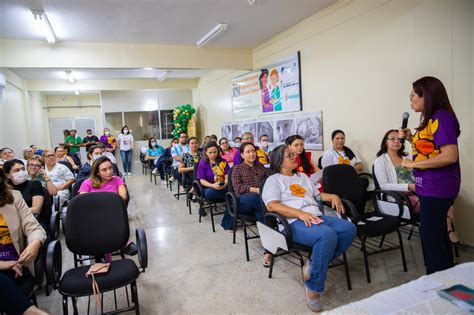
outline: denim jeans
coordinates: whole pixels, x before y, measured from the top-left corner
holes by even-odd
[[[446,221],[447,213],[450,207],[454,202],[454,198],[441,198],[420,196],[420,236],[424,251],[426,266],[426,273],[431,274],[435,272],[447,269],[454,265],[452,244],[449,239]]]
[[[228,189],[226,188],[221,190],[217,190],[212,188],[204,188],[204,197],[209,200],[219,202],[221,202],[225,201],[225,196],[228,191]],[[226,207],[221,223],[222,228],[226,230],[233,229],[233,220],[228,211]]]
[[[25,296],[20,287],[31,275],[27,268],[23,267],[23,276],[19,277],[15,277],[15,273],[11,270],[0,270],[0,308],[8,314],[23,314],[32,304],[30,300]]]
[[[250,192],[239,196],[239,203],[238,212],[241,214],[246,215],[250,215],[254,214],[260,222],[264,223],[264,216],[260,199],[260,195],[258,193]]]
[[[356,229],[355,225],[345,220],[328,216],[322,215],[321,219],[325,221],[319,225],[313,225],[308,228],[302,220],[296,220],[290,225],[294,242],[300,244],[307,246],[312,247],[312,253],[311,257],[312,263],[310,277],[305,283],[306,287],[312,291],[320,294],[324,293],[324,286],[327,274],[328,266],[333,260],[344,253],[350,246],[356,234]]]
[[[125,150],[120,150],[121,157],[124,170],[125,173],[130,172],[131,172],[132,153],[132,150],[124,151]]]

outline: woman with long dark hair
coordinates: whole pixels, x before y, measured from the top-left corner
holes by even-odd
[[[117,140],[119,145],[121,158],[122,158],[122,162],[124,170],[124,176],[131,176],[131,168],[133,156],[132,154],[133,150],[133,145],[134,139],[130,132],[129,128],[125,125],[121,130],[121,132]]]
[[[350,165],[354,167],[358,173],[362,171],[363,168],[361,159],[354,153],[355,152],[345,145],[345,133],[341,130],[334,130],[331,136],[333,147],[332,149],[326,151],[323,155],[321,163],[323,168],[331,165],[340,164],[346,164]]]
[[[285,142],[290,149],[290,151],[296,154],[295,159],[298,166],[297,171],[305,174],[309,177],[314,173],[318,171],[318,169],[312,160],[311,156],[312,156],[311,152],[305,151],[304,144],[304,139],[298,135],[294,135],[287,138]]]
[[[413,160],[402,160],[402,166],[409,169],[413,169],[417,193],[420,198],[420,208],[421,238],[424,248],[427,275],[454,266],[452,247],[450,242],[446,225],[446,217],[460,190],[461,176],[458,151],[458,138],[460,134],[460,126],[443,84],[439,79],[432,77],[424,77],[412,83],[412,91],[410,95],[411,106],[414,111],[421,113],[420,124],[413,136],[408,128],[399,130],[399,138],[405,138],[412,143],[413,155]]]

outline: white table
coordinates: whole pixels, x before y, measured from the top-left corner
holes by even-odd
[[[365,299],[342,306],[324,313],[326,314],[468,314],[470,313],[456,306],[450,302],[438,296],[437,291],[451,286],[457,284],[462,284],[470,288],[474,288],[474,262],[468,262],[443,271],[432,274],[428,276],[423,276],[415,280],[397,287],[386,290],[373,295]],[[441,286],[423,291],[419,287],[426,288],[428,284],[438,283]]]

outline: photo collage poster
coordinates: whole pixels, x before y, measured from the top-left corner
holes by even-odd
[[[243,133],[248,131],[252,132],[255,138],[255,143],[258,143],[260,136],[265,135],[269,136],[269,142],[272,148],[284,143],[286,138],[292,135],[297,134],[301,136],[304,140],[306,149],[313,150],[323,150],[323,134],[322,111],[316,111],[318,112],[286,114],[275,117],[263,117],[259,119],[240,121],[227,122],[221,125],[221,136],[227,138],[231,143],[236,136],[241,137]]]

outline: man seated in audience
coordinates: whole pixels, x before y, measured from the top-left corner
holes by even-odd
[[[113,164],[116,164],[116,159],[114,155],[111,151],[107,150],[106,144],[100,143],[96,146],[99,147],[101,150],[103,155],[109,158]]]
[[[261,147],[255,146],[256,150],[257,158],[256,163],[258,163],[264,165],[265,167],[269,167],[269,159],[267,155],[263,149]],[[252,133],[250,132],[245,132],[242,136],[242,144],[247,142],[254,143],[254,137]],[[242,159],[239,151],[238,150],[234,156],[234,166],[242,163]]]
[[[86,146],[86,152],[88,152],[90,148],[91,147],[99,144],[99,139],[95,134],[94,136],[91,129],[87,129],[86,134],[87,132],[87,136],[83,138],[83,144],[87,145]]]
[[[58,191],[55,185],[47,175],[44,168],[45,164],[43,158],[37,155],[33,156],[27,163],[28,180],[35,180],[40,182],[42,186],[48,190],[49,194],[53,196],[58,194]]]
[[[23,157],[25,161],[29,161],[34,155],[34,150],[32,148],[28,147],[23,150]]]
[[[65,161],[70,163],[72,167],[73,170],[76,171],[80,168],[79,167],[75,162],[73,158],[67,155],[67,151],[64,146],[58,145],[60,146],[56,146],[54,150],[55,150],[56,161]]]
[[[191,176],[185,176],[186,180],[181,180],[184,187],[188,187],[192,186],[193,178],[192,174],[194,170],[194,166],[198,164],[204,157],[204,153],[199,150],[199,143],[197,137],[191,137],[188,144],[191,152],[183,154],[182,158],[182,162],[178,168],[179,175],[190,172]],[[190,194],[194,194],[194,188],[190,188]]]
[[[173,171],[173,176],[175,177],[170,178],[170,181],[174,180],[175,179],[173,178],[178,176],[178,168],[180,163],[182,163],[182,157],[185,153],[189,153],[190,151],[189,145],[187,144],[188,140],[188,136],[186,132],[181,132],[179,135],[179,143],[174,145],[173,146],[171,152],[173,160],[173,165],[172,163]]]
[[[0,167],[7,161],[14,159],[15,157],[14,151],[10,148],[6,147],[0,150]],[[26,161],[20,158],[19,159],[23,161],[24,164],[26,164]]]
[[[44,149],[45,167],[45,171],[47,176],[51,179],[58,190],[58,193],[60,197],[60,202],[61,206],[70,199],[70,195],[69,188],[75,181],[74,176],[70,170],[65,166],[57,162],[54,152],[49,149]]]

